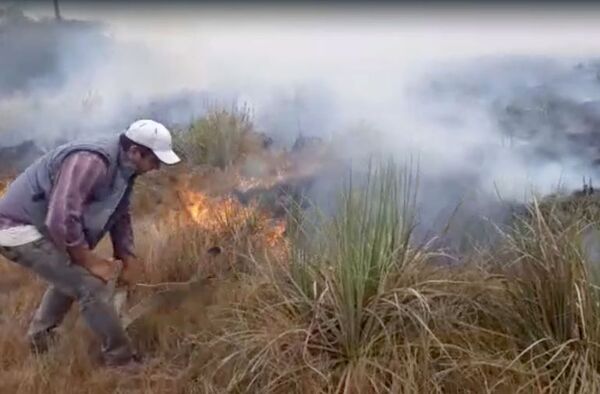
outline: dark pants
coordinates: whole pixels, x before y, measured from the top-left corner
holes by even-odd
[[[60,251],[47,239],[40,240],[16,247],[0,247],[0,254],[20,265],[31,270],[50,284],[29,326],[28,337],[33,341],[42,339],[52,334],[52,330],[60,324],[74,301],[78,302],[81,314],[87,325],[102,340],[102,350],[105,361],[110,364],[118,364],[128,361],[132,356],[131,346],[111,299],[110,288],[84,268],[72,263],[68,255]]]

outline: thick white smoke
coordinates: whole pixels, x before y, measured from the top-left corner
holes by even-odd
[[[485,211],[498,192],[505,199],[524,200],[530,191],[549,193],[561,182],[568,188],[580,188],[582,176],[595,176],[594,119],[600,119],[588,104],[600,99],[599,68],[592,61],[600,49],[598,9],[544,10],[523,9],[421,10],[404,8],[342,9],[260,6],[253,8],[213,7],[195,8],[188,4],[119,7],[96,4],[62,3],[63,18],[102,22],[103,26],[82,25],[83,36],[67,29],[55,40],[53,72],[31,79],[20,88],[0,91],[0,131],[8,142],[31,138],[48,143],[60,136],[67,139],[85,133],[117,131],[137,116],[155,116],[162,120],[185,123],[212,102],[249,104],[254,110],[257,126],[281,144],[290,145],[299,134],[326,138],[348,132],[348,142],[340,153],[349,157],[362,157],[372,149],[388,151],[401,158],[418,154],[422,176],[423,221],[434,222],[440,211],[451,211],[459,200],[468,200],[474,212]],[[51,5],[33,4],[26,12],[37,17],[51,15]],[[18,57],[20,40],[0,50]],[[17,63],[0,63],[6,69],[28,62],[26,58]],[[370,130],[366,139],[354,136],[358,131]],[[1,70],[18,74],[21,70]],[[528,15],[536,14],[535,24]]]

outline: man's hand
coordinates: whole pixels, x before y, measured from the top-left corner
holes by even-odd
[[[67,249],[73,262],[87,269],[92,274],[105,282],[105,283],[117,276],[120,267],[118,262],[105,259],[97,255],[84,246],[78,246]]]
[[[106,259],[93,255],[93,257],[84,263],[84,267],[94,275],[102,280],[106,283],[118,276],[121,262],[117,261],[113,261]]]
[[[120,276],[119,280],[124,284],[129,287],[131,287],[138,283],[140,277],[142,273],[142,265],[140,261],[136,258],[132,256],[128,256],[123,258],[123,269]]]

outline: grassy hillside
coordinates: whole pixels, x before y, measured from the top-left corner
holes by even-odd
[[[270,211],[254,201],[244,206],[227,192],[241,185],[270,185],[288,173],[269,169],[285,167],[285,154],[260,152],[263,171],[253,177],[243,172],[249,150],[236,149],[240,156],[231,157],[232,150],[223,148],[223,157],[199,158],[198,164],[164,170],[143,180],[136,191],[134,208],[137,245],[144,266],[142,283],[130,296],[130,306],[168,287],[179,289],[156,309],[128,327],[135,344],[147,355],[148,362],[142,374],[132,379],[97,367],[93,340],[73,309],[62,329],[63,339],[47,356],[30,355],[22,335],[45,286],[26,271],[3,261],[0,265],[0,318],[0,392],[47,393],[153,392],[158,393],[405,393],[426,392],[465,393],[598,392],[600,360],[600,304],[596,269],[583,249],[595,246],[590,230],[597,221],[597,204],[593,196],[531,203],[530,210],[500,235],[501,241],[491,249],[470,251],[460,266],[437,265],[439,251],[411,243],[419,176],[415,169],[388,162],[373,163],[365,180],[349,179],[337,196],[337,211],[332,215],[307,214],[293,202],[286,205],[287,219],[273,219]],[[205,120],[189,130],[196,134],[223,122]],[[227,131],[226,146],[241,146],[233,139],[247,134]],[[206,139],[197,136],[187,141],[199,141],[204,148]],[[184,282],[193,277],[196,281],[180,286],[172,282]],[[106,242],[99,250],[110,252]],[[232,127],[246,123],[225,122]]]

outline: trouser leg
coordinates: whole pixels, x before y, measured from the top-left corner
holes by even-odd
[[[64,294],[54,286],[50,285],[44,294],[38,308],[37,309],[29,326],[28,335],[35,335],[35,334],[51,330],[60,325],[68,312],[74,300],[73,298]]]
[[[33,271],[49,283],[58,292],[77,301],[83,318],[89,327],[102,340],[102,349],[105,360],[109,363],[121,363],[131,358],[133,353],[128,339],[108,294],[109,290],[103,282],[81,266],[72,263],[68,255],[59,250],[49,241],[44,239],[24,245],[10,248],[0,248],[0,253],[4,255],[11,260]],[[60,310],[61,303],[55,295],[49,296],[48,302],[51,307],[56,307],[55,311]],[[47,299],[45,294],[42,304]],[[45,321],[50,322],[51,318]],[[63,302],[62,307],[66,307]]]
[[[53,338],[53,329],[59,326],[68,312],[74,300],[73,298],[65,294],[52,285],[50,285],[45,292],[39,305],[30,323],[27,335],[33,346],[39,350],[44,350],[47,346],[47,342]]]

